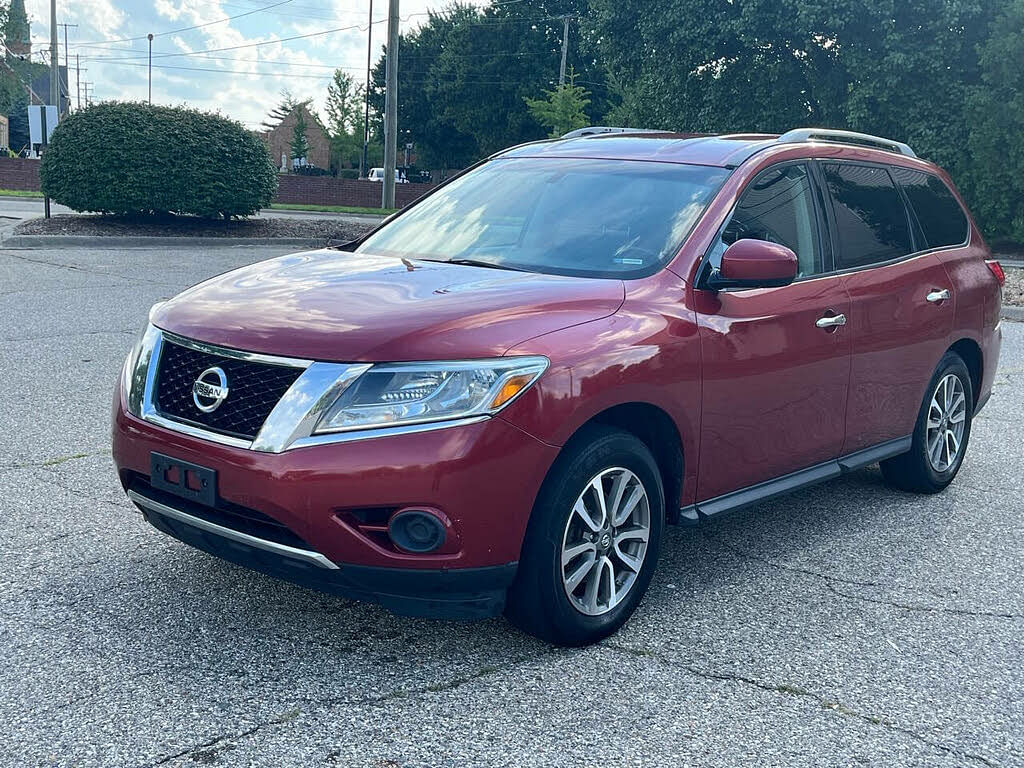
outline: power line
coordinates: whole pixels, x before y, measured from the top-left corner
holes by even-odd
[[[215,56],[196,53],[197,58],[245,63],[272,64],[279,66],[313,68],[337,69],[363,71],[363,67],[349,67],[330,64],[319,64],[299,62],[290,62],[277,60],[244,58],[223,56]],[[446,58],[476,58],[548,56],[555,55],[551,50],[543,52],[511,52],[460,54],[446,54]],[[109,62],[140,61],[146,59],[146,53],[141,53],[136,56],[122,57],[89,56],[87,61],[96,62]],[[414,61],[430,61],[436,58],[432,56],[410,56],[403,56],[403,62]]]
[[[367,31],[367,24],[354,24],[305,34],[218,48],[184,52],[163,52],[154,54],[154,58],[198,56],[203,54],[243,49],[312,38],[334,33],[354,30]],[[561,21],[563,17],[539,17],[522,19],[496,19],[487,21],[465,22],[460,26],[499,26],[507,24],[522,24],[556,20]],[[76,44],[75,48],[99,48],[105,50],[114,50],[135,51],[131,48],[121,49],[108,49],[102,40],[98,43]],[[431,12],[418,12],[402,17],[403,23],[417,16],[431,15]],[[111,43],[145,39],[145,35],[138,38],[127,38],[123,40],[105,41]],[[384,23],[386,18],[372,21],[374,25]],[[172,34],[176,31],[168,31],[161,35]]]
[[[292,2],[292,0],[281,0],[271,5],[251,10],[244,13],[204,23],[158,33],[154,33],[152,37],[159,37],[197,29],[226,22],[254,14]],[[80,44],[80,47],[89,47],[122,42],[130,42],[147,39],[147,35],[110,40],[91,41],[87,43]]]
[[[222,74],[231,74],[255,76],[266,76],[286,78],[290,79],[297,78],[305,79],[326,80],[332,79],[332,74],[316,75],[307,75],[277,72],[234,70],[210,67],[210,68],[169,65],[163,65],[153,64],[152,69],[184,70],[189,71],[210,72]],[[111,63],[110,66],[125,67],[147,67],[147,63],[138,63],[122,62],[120,63]]]

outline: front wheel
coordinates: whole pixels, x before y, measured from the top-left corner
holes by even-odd
[[[914,430],[911,451],[880,463],[882,472],[888,484],[900,489],[922,493],[936,493],[948,486],[960,469],[970,436],[974,397],[970,375],[962,357],[949,351],[940,362],[927,388]]]
[[[657,562],[664,523],[664,493],[656,461],[647,446],[633,435],[605,426],[586,428],[567,445],[543,485],[530,520],[515,582],[510,590],[506,612],[511,621],[530,634],[559,645],[578,646],[594,643],[618,630],[635,610],[650,582]]]

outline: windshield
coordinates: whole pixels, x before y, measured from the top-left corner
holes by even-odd
[[[730,172],[721,168],[644,161],[544,158],[508,158],[491,161],[455,180],[369,236],[355,251],[437,261],[465,261],[527,271],[580,276],[630,278],[651,274],[673,256]]]

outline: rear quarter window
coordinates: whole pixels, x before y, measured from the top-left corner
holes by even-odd
[[[936,248],[960,245],[966,242],[968,235],[968,220],[959,203],[944,182],[935,175],[910,169],[893,167],[891,171],[894,177],[905,193],[916,216],[925,239],[927,248]]]

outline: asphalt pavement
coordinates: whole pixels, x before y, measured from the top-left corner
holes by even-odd
[[[993,399],[975,423],[969,452],[958,480],[943,493],[929,498],[890,491],[874,467],[697,529],[669,528],[659,569],[645,602],[622,632],[593,648],[561,651],[524,636],[502,620],[463,623],[402,619],[371,606],[309,592],[219,561],[157,533],[128,504],[117,482],[109,453],[110,392],[125,354],[152,304],[211,274],[283,252],[281,248],[0,251],[0,608],[0,766],[466,766],[1024,766],[1024,325],[1004,321],[1004,344]]]

